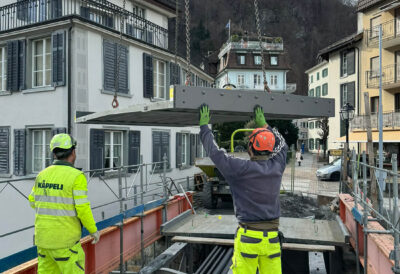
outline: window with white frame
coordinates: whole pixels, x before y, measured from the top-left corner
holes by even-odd
[[[33,145],[32,154],[32,171],[35,173],[39,172],[44,169],[51,164],[52,156],[50,150],[50,141],[52,136],[51,134],[51,130],[45,130],[41,129],[39,130],[32,130],[32,147]]]
[[[6,47],[0,47],[0,91],[4,91],[6,90],[6,86],[7,68],[7,56]]]
[[[270,62],[271,66],[277,66],[278,64],[278,56],[271,56],[270,58]]]
[[[261,57],[260,55],[255,55],[254,57],[254,61],[255,65],[261,65],[262,62]]]
[[[42,87],[51,85],[51,73],[52,69],[51,60],[51,37],[35,40],[32,43],[32,55],[33,59],[32,66],[32,87]]]
[[[157,59],[153,58],[153,82],[154,98],[165,99],[166,99],[166,73],[165,62],[162,61]]]
[[[237,77],[237,85],[240,86],[244,85],[244,76],[243,74],[239,74]]]
[[[186,166],[189,165],[190,160],[189,159],[190,154],[188,153],[190,150],[189,143],[190,145],[189,138],[189,134],[182,134],[182,141],[181,145],[182,147],[181,152],[181,156],[182,166]]]
[[[239,55],[238,58],[238,62],[240,65],[244,65],[245,63],[245,55]]]
[[[254,74],[254,88],[255,88],[261,85],[261,76],[257,74]]]
[[[111,168],[118,167],[123,165],[123,132],[121,131],[105,131],[105,144],[104,142],[105,148],[105,159],[104,164],[105,162],[105,168]]]
[[[142,18],[145,18],[145,9],[139,6],[134,5],[133,8],[133,13],[138,16]]]
[[[270,85],[272,86],[276,86],[277,84],[277,75],[271,75],[270,78]]]
[[[343,52],[341,58],[341,75],[343,76],[347,76],[347,52]]]

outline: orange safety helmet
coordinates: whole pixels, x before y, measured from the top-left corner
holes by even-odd
[[[254,130],[250,136],[249,141],[250,145],[257,151],[266,151],[273,152],[273,151],[275,144],[275,135],[269,130],[265,128],[258,128]]]

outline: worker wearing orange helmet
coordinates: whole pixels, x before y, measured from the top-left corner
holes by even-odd
[[[239,225],[235,236],[234,251],[231,268],[234,273],[256,274],[257,268],[261,274],[281,274],[281,249],[279,228],[280,206],[279,198],[281,182],[286,163],[286,158],[288,147],[278,130],[267,125],[262,107],[256,106],[254,112],[254,119],[257,127],[249,137],[248,150],[250,161],[230,156],[217,147],[212,133],[208,126],[210,119],[210,112],[208,106],[202,105],[200,109],[200,137],[205,150],[225,179],[229,183],[233,199],[236,218],[238,219]]]

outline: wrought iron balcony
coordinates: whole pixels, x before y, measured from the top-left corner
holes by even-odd
[[[399,20],[394,19],[389,21],[388,21],[381,24],[382,28],[382,44],[383,48],[388,49],[400,45],[400,22],[396,22]],[[365,31],[365,37],[367,37],[366,42],[369,47],[379,47],[379,29],[380,25],[379,25]]]
[[[113,31],[121,32],[121,19],[125,17],[125,23],[122,32],[123,34],[146,43],[162,48],[168,49],[168,30],[157,25],[141,17],[105,0],[24,0],[12,4],[0,7],[0,33],[10,32],[10,31],[73,17],[77,17],[91,23]]]
[[[391,111],[389,112],[384,112],[383,115],[383,128],[392,128],[392,129],[400,127],[400,112],[396,111]],[[354,119],[350,121],[350,129],[353,130],[367,130],[366,115],[358,115],[354,117]],[[379,114],[375,113],[371,115],[371,125],[372,129],[377,129],[378,127],[378,115]]]
[[[388,89],[400,87],[400,65],[398,64],[392,64],[382,68],[382,86],[384,89]],[[369,71],[366,71],[366,82],[367,88],[379,88],[379,70],[373,70]]]

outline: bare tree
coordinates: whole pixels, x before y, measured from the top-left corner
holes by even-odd
[[[323,144],[324,156],[323,155],[324,160],[326,158],[327,142],[328,137],[329,133],[329,125],[328,123],[329,121],[327,117],[324,117],[320,122],[320,130],[318,133]]]

